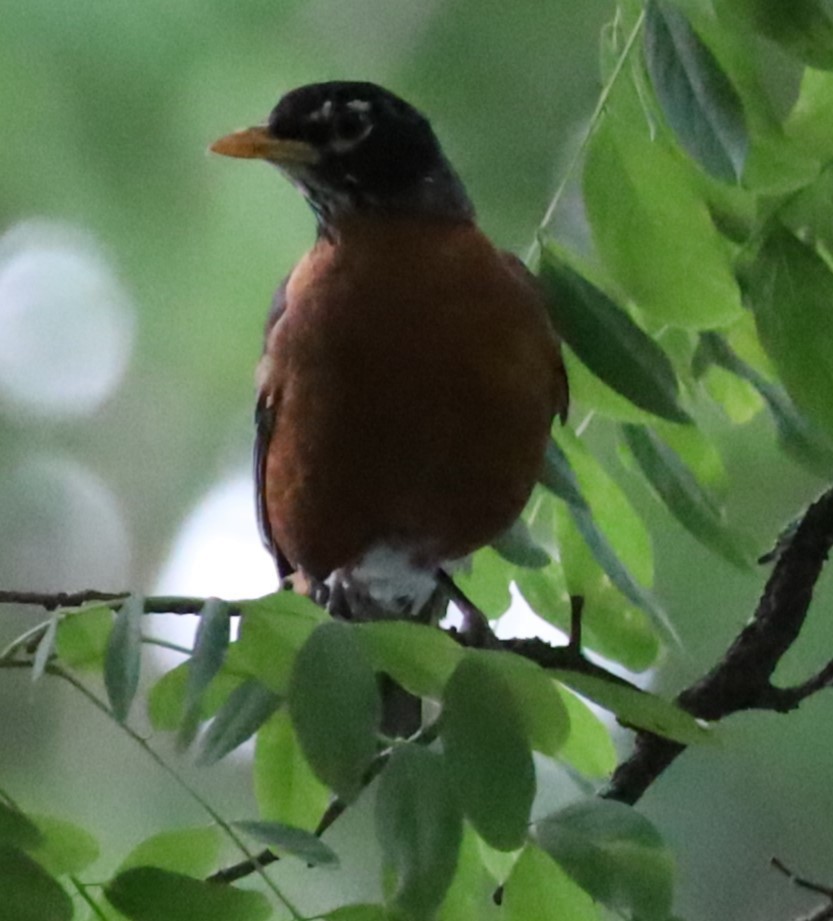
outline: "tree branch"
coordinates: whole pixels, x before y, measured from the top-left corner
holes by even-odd
[[[752,618],[736,638],[722,659],[711,671],[680,694],[676,703],[697,718],[715,721],[742,710],[759,709],[786,712],[794,708],[809,695],[833,684],[833,662],[802,684],[789,688],[778,688],[770,682],[778,663],[797,638],[806,618],[815,585],[833,544],[833,489],[830,489],[808,508],[781,551]],[[618,766],[603,796],[631,804],[637,802],[647,789],[686,747],[644,731],[637,733],[634,753]]]

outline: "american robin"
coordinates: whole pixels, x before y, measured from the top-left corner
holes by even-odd
[[[537,281],[517,258],[494,247],[475,224],[473,205],[428,122],[414,107],[385,89],[367,82],[332,82],[303,86],[283,96],[264,124],[222,137],[210,149],[226,156],[263,159],[279,168],[303,193],[318,219],[317,241],[278,288],[266,326],[264,352],[257,371],[258,394],[255,463],[259,519],[264,540],[283,578],[297,569],[313,586],[328,585],[357,617],[364,606],[395,616],[417,613],[428,601],[449,564],[491,542],[517,519],[539,475],[553,418],[567,415],[568,387],[557,338],[551,329]]]

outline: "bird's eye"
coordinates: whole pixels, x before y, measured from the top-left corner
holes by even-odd
[[[350,108],[337,113],[333,119],[332,130],[335,144],[343,147],[352,146],[363,138],[370,132],[372,125],[368,112],[358,109]]]

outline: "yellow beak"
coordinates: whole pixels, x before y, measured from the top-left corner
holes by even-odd
[[[271,136],[265,126],[255,126],[224,136],[210,145],[210,151],[229,157],[255,159],[263,159],[281,165],[312,165],[319,161],[320,155],[313,145],[299,140],[281,139]]]

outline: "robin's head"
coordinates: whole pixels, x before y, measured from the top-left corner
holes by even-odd
[[[473,209],[463,186],[443,154],[429,121],[404,100],[374,84],[363,82],[332,82],[303,86],[286,94],[272,111],[266,124],[227,135],[213,144],[210,150],[227,156],[263,159],[279,167],[304,193],[323,225],[329,225],[356,211],[376,210],[388,213],[413,213],[463,220],[473,217]]]

